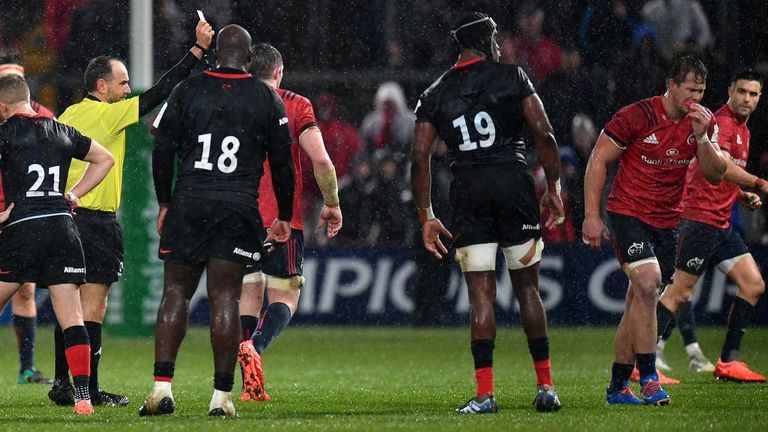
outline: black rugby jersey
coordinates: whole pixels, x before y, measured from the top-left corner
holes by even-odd
[[[257,208],[258,189],[266,152],[286,150],[290,155],[291,135],[283,104],[273,89],[260,80],[242,71],[220,68],[183,80],[173,91],[166,106],[161,110],[157,124],[153,162],[153,173],[158,202],[169,203],[172,197],[197,197],[241,204]],[[173,174],[173,153],[178,158],[177,181],[171,194],[171,185]]]
[[[518,66],[498,63],[478,58],[454,66],[434,82],[421,96],[416,107],[417,122],[429,122],[436,126],[438,136],[447,143],[453,167],[468,166],[493,163],[519,162],[525,164],[526,149],[522,137],[524,122],[521,101],[536,91],[523,70]]]
[[[4,223],[5,227],[26,219],[45,216],[70,213],[70,208],[63,194],[70,165],[72,158],[83,160],[90,149],[91,139],[82,135],[76,129],[40,115],[16,114],[0,125],[0,170],[2,174],[6,205],[14,203],[9,219]]]

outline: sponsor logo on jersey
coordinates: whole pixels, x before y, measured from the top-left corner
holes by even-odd
[[[64,273],[74,273],[85,274],[85,268],[79,268],[67,266],[65,267],[64,268]]]
[[[533,225],[527,224],[523,224],[522,226],[522,230],[539,230],[540,228],[540,224]]]
[[[659,144],[659,142],[655,134],[656,133],[653,133],[645,138],[643,141],[644,143],[653,144]]]
[[[676,149],[669,149],[666,151],[666,155],[672,157],[677,156],[679,153],[680,152]]]
[[[643,243],[639,242],[635,242],[628,248],[627,252],[629,256],[636,256],[642,253],[644,249],[644,247]]]
[[[279,125],[281,126],[288,123],[288,121],[287,117],[282,117],[284,118],[279,119]]]
[[[235,247],[232,253],[249,258],[253,259],[255,261],[259,261],[261,256],[262,255],[258,252],[248,252],[240,248],[236,247]]]
[[[690,259],[689,259],[686,264],[687,267],[694,270],[699,270],[703,264],[704,260],[701,258],[695,257]]]
[[[669,160],[651,159],[644,155],[642,155],[641,160],[647,164],[652,165],[689,165],[692,161],[692,159],[675,159]],[[667,154],[671,157],[672,155]],[[674,149],[669,149],[672,150]]]

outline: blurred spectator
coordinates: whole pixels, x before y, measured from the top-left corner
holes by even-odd
[[[11,49],[7,49],[3,50],[0,50],[0,76],[11,74],[16,74],[25,77],[25,72],[24,68],[21,64],[21,61],[17,52]],[[32,98],[30,103],[33,110],[44,117],[55,118],[55,113]]]
[[[0,48],[7,47],[11,47],[17,45],[18,39],[23,37],[25,33],[32,30],[40,21],[43,12],[44,2],[39,0],[3,0],[2,5],[3,12],[0,16]]]
[[[622,54],[629,45],[638,19],[625,0],[597,0],[589,2],[582,15],[579,30],[579,40],[588,64],[600,63],[604,65],[612,65]]]
[[[647,25],[642,25],[633,36],[631,47],[622,57],[616,70],[621,75],[621,79],[616,79],[616,107],[622,107],[628,105],[633,102],[663,93],[666,72],[663,66],[663,61],[658,51],[658,43],[655,31]]]
[[[71,23],[73,13],[77,6],[89,0],[47,0],[45,7],[45,16],[46,38],[48,48],[61,53],[68,43],[71,31]]]
[[[397,165],[393,157],[387,153],[383,153],[378,159],[376,180],[371,195],[372,225],[367,240],[368,245],[399,247],[404,246],[409,239],[409,227],[412,221],[407,216],[407,207],[410,203],[405,204],[403,188],[401,183]]]
[[[351,210],[344,215],[344,226],[337,236],[335,243],[347,246],[361,245],[365,243],[372,223],[372,193],[375,186],[372,174],[371,162],[366,156],[360,155],[352,162],[352,173],[349,183],[340,186],[339,194],[340,202],[349,203]]]
[[[571,125],[571,147],[574,151],[575,162],[574,166],[576,171],[575,176],[563,184],[563,188],[567,190],[570,198],[570,205],[573,217],[573,222],[577,239],[581,239],[581,231],[584,215],[584,180],[588,161],[593,147],[597,138],[597,132],[595,126],[590,117],[584,114],[576,114],[573,119]]]
[[[381,84],[376,93],[374,100],[375,109],[364,118],[360,130],[364,145],[369,156],[383,150],[391,153],[396,162],[402,162],[409,153],[415,120],[415,116],[406,105],[405,95],[400,85],[392,80]]]
[[[528,2],[521,7],[517,21],[519,34],[513,41],[513,45],[516,59],[529,65],[533,74],[530,77],[534,84],[538,84],[542,82],[560,66],[560,48],[558,44],[543,34],[543,26],[545,14],[542,8],[534,2]]]
[[[677,52],[692,44],[701,49],[708,47],[713,41],[709,22],[698,0],[650,0],[642,7],[642,14],[644,18],[656,31],[658,35],[660,51],[665,60],[669,61]]]
[[[594,96],[592,89],[592,78],[582,67],[582,59],[579,51],[574,45],[565,45],[560,51],[561,64],[560,69],[549,76],[540,87],[539,94],[547,110],[557,141],[565,143],[570,142],[570,136],[571,122],[574,115],[579,112],[593,113],[591,107]]]

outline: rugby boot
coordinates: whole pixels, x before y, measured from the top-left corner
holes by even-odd
[[[673,384],[680,384],[680,381],[676,379],[668,377],[664,375],[657,369],[657,373],[659,385],[660,384],[668,385]],[[632,372],[630,376],[630,381],[635,382],[640,382],[639,370],[635,367]]]
[[[714,372],[716,368],[704,355],[700,348],[693,352],[688,355],[689,363],[689,367],[691,371],[699,373],[702,372]]]
[[[533,402],[533,404],[538,412],[549,412],[558,411],[561,407],[561,403],[558,395],[556,392],[554,387],[546,384],[542,384],[537,387],[537,394]]]
[[[498,413],[498,406],[492,393],[489,393],[483,396],[478,396],[469,400],[463,405],[455,410],[456,413],[465,414],[477,414]]]
[[[43,376],[42,372],[34,367],[24,370],[20,375],[18,379],[18,384],[52,384],[53,380],[50,379]]]
[[[656,347],[656,362],[655,364],[657,369],[660,370],[668,371],[672,370],[667,361],[665,353],[663,348]]]
[[[139,416],[170,415],[175,411],[175,404],[170,386],[161,386],[155,385],[139,410]]]
[[[129,405],[129,400],[126,396],[107,392],[100,389],[96,390],[91,388],[91,400],[94,405],[99,406],[103,406],[120,407]]]
[[[55,379],[51,388],[48,393],[48,398],[58,405],[74,405],[75,402],[74,397],[74,389],[69,380]]]
[[[231,392],[226,392],[215,390],[210,403],[208,415],[214,417],[239,417],[235,409],[232,401]]]
[[[611,393],[606,388],[606,402],[610,405],[640,405],[644,402],[636,396],[631,388],[627,384],[627,386],[615,392]]]
[[[261,357],[255,349],[253,343],[250,339],[241,343],[238,352],[238,359],[244,375],[243,384],[243,393],[240,400],[247,401],[266,401],[271,399],[265,391]]]
[[[718,359],[715,370],[713,373],[715,377],[719,380],[741,382],[766,382],[766,377],[749,369],[746,363],[736,360],[728,362],[724,362],[720,359]]]
[[[81,415],[88,415],[93,414],[94,410],[90,400],[82,399],[77,402],[74,406],[74,413]]]
[[[670,397],[661,387],[658,381],[651,380],[642,386],[641,392],[643,396],[643,403],[647,405],[662,406],[670,403]]]

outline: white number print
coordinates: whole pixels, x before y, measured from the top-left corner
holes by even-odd
[[[232,136],[227,136],[222,140],[221,147],[222,152],[217,161],[217,166],[218,170],[225,174],[232,173],[237,167],[237,161],[236,154],[239,149],[240,143],[236,137]],[[211,148],[211,133],[198,135],[198,142],[203,144],[202,150],[201,159],[194,162],[194,168],[210,171],[213,170],[213,164],[209,161]]]
[[[39,190],[45,179],[45,170],[43,166],[39,164],[33,164],[28,167],[28,174],[36,174],[37,176],[33,184],[26,193],[26,197],[38,197],[45,196],[46,192]],[[48,174],[53,177],[53,183],[52,190],[47,192],[48,196],[61,196],[62,194],[58,191],[60,183],[60,166],[53,166],[48,169]]]
[[[480,111],[475,116],[473,121],[476,132],[480,135],[479,144],[481,148],[485,148],[489,147],[494,143],[496,135],[495,126],[493,120],[489,114],[484,111]],[[460,129],[462,137],[463,143],[459,145],[459,151],[471,151],[478,148],[478,142],[471,140],[470,132],[464,115],[453,120],[453,126]]]

